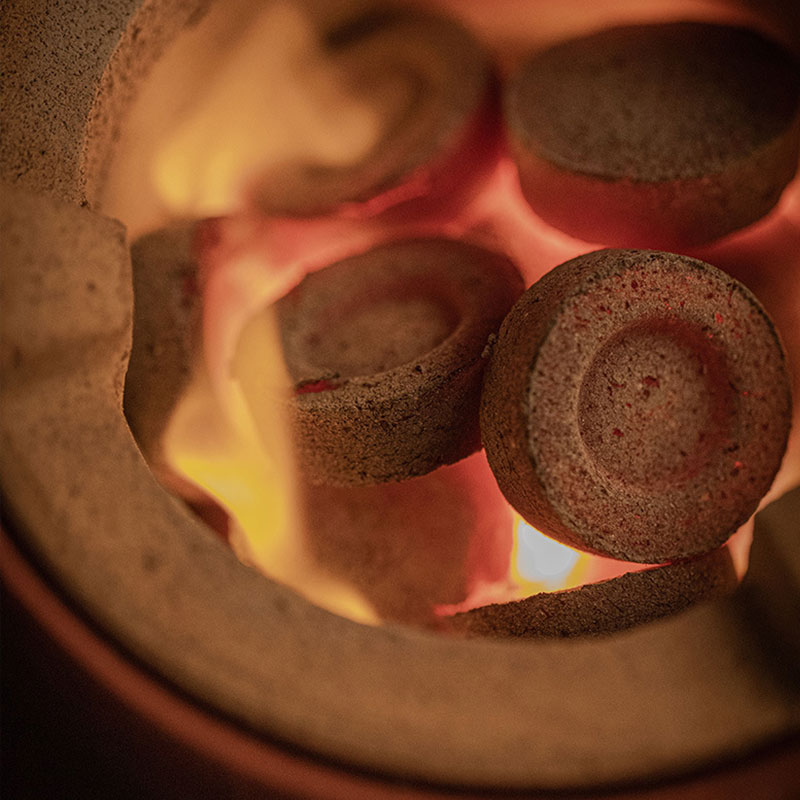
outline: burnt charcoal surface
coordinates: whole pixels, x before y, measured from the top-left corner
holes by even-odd
[[[712,24],[687,22],[615,28],[566,42],[532,56],[507,89],[506,118],[524,192],[534,210],[553,225],[584,240],[616,245],[669,248],[710,241],[760,218],[774,206],[797,167],[800,94],[800,71],[796,62],[779,47],[751,31]]]
[[[702,600],[731,594],[738,584],[730,553],[724,548],[692,560],[679,562],[630,573],[605,581],[559,592],[537,594],[520,601],[493,605],[458,614],[448,621],[450,629],[471,636],[514,637],[519,638],[593,636],[613,633],[676,613]]]
[[[387,205],[398,203],[404,195],[448,191],[468,159],[470,168],[484,156],[488,127],[496,127],[497,85],[487,58],[476,39],[455,21],[417,10],[395,8],[365,11],[329,32],[325,39],[326,52],[349,92],[368,107],[378,107],[386,97],[399,97],[375,143],[364,158],[354,163],[337,165],[313,161],[288,164],[263,174],[253,184],[251,194],[256,205],[268,213],[306,216],[333,210],[345,203],[362,203],[406,186]]]
[[[338,263],[309,276],[277,305],[287,367],[296,387],[292,410],[301,466],[310,482],[351,485],[399,480],[423,474],[443,464],[453,463],[479,449],[478,407],[486,343],[523,289],[523,281],[515,267],[505,257],[464,243],[430,239],[389,244]]]
[[[605,250],[591,253],[556,267],[522,296],[503,323],[486,374],[480,422],[488,460],[507,499],[533,526],[574,547],[630,561],[658,563],[690,557],[719,547],[755,510],[780,465],[790,426],[791,398],[783,351],[771,322],[752,294],[728,275],[696,259],[658,252]]]

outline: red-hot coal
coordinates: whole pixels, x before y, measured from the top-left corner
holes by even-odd
[[[357,595],[370,596],[356,618],[432,623],[436,616],[537,592],[516,577],[513,508],[535,527],[580,551],[621,559],[616,567],[600,557],[588,580],[613,579],[546,608],[557,616],[580,617],[568,608],[606,590],[633,610],[639,586],[696,584],[685,596],[702,597],[705,568],[677,568],[613,583],[634,561],[651,564],[707,557],[751,515],[778,470],[791,416],[789,379],[775,328],[753,295],[729,275],[696,259],[657,251],[604,251],[558,230],[606,244],[619,242],[680,248],[720,238],[721,267],[736,250],[730,233],[769,212],[795,171],[798,139],[798,82],[795,61],[759,35],[717,25],[673,24],[617,29],[536,53],[506,83],[505,119],[499,112],[493,55],[457,23],[417,11],[355,15],[324,34],[321,47],[357,94],[374,101],[381,87],[400,104],[375,144],[352,163],[327,166],[300,158],[249,175],[240,211],[149,235],[136,244],[137,323],[125,410],[158,475],[198,508],[209,491],[231,516],[242,554],[303,592],[311,562],[337,561],[323,538],[344,543],[356,568],[339,562],[335,572]],[[261,466],[241,479],[249,486],[275,472],[275,442],[290,431],[292,461],[265,497],[276,498],[300,470],[284,514],[293,515],[304,567],[292,577],[258,554],[257,536],[242,520],[265,515],[235,508],[231,486],[189,473],[165,452],[164,437],[189,385],[193,413],[213,395],[225,414],[240,413],[249,402],[250,425],[274,450],[253,456]],[[414,523],[410,498],[439,497],[425,515],[448,514],[442,486],[462,497],[467,486],[476,508],[453,550],[438,547],[445,590],[431,592],[427,565],[416,584],[406,566],[424,557],[425,543],[408,533],[406,546],[380,551],[374,531],[388,518],[394,542]],[[283,360],[265,346],[264,362],[285,362],[287,383],[233,354],[250,318],[260,315],[269,334],[273,318]],[[482,443],[508,507],[484,467],[449,472],[446,481],[423,476],[478,451]],[[413,479],[439,487],[361,491],[347,487]],[[681,113],[656,101],[674,90],[666,65],[677,71]],[[757,66],[741,81],[725,66],[740,56]],[[322,519],[337,519],[362,535],[345,537]],[[375,580],[379,563],[406,588]],[[245,406],[228,383],[233,373],[245,389]],[[402,593],[426,598],[408,613]],[[371,514],[383,504],[396,504],[404,513]],[[533,285],[499,327],[525,283]],[[621,614],[625,627],[652,615]],[[647,86],[631,100],[628,84]],[[367,531],[352,515],[372,519]]]

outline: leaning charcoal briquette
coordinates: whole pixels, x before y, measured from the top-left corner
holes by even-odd
[[[524,288],[516,267],[503,256],[465,243],[440,238],[389,243],[310,274],[277,305],[287,368],[295,386],[291,412],[301,468],[309,482],[352,485],[401,480],[423,474],[475,452],[480,446],[478,411],[486,343]]]
[[[559,44],[531,56],[508,86],[505,98],[505,119],[524,194],[535,213],[557,228],[583,240],[611,246],[675,249],[711,241],[756,221],[772,209],[797,169],[800,134],[800,73],[797,62],[779,46],[756,33],[741,28],[697,22],[678,22],[613,28]]]
[[[771,321],[753,294],[726,273],[693,258],[654,251],[600,250],[569,261],[546,274],[520,298],[502,324],[485,377],[481,411],[481,429],[488,460],[506,498],[526,520],[541,531],[573,547],[630,561],[655,564],[690,557],[717,548],[752,515],[778,470],[787,441],[791,418],[790,384],[783,349]]]

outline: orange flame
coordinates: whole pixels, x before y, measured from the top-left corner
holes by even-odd
[[[264,7],[251,18],[249,25],[210,78],[199,101],[165,140],[154,161],[156,186],[172,210],[184,214],[188,209],[201,216],[225,213],[239,206],[245,182],[264,168],[311,158],[318,164],[331,166],[361,161],[378,140],[395,98],[383,96],[367,106],[345,90],[345,82],[335,61],[324,55],[314,23],[298,4],[276,2]]]
[[[332,576],[311,559],[300,534],[294,478],[295,472],[285,413],[289,382],[282,359],[275,319],[267,307],[291,282],[291,272],[269,270],[263,262],[244,259],[227,264],[228,269],[212,271],[205,287],[205,360],[198,367],[164,434],[164,453],[173,470],[215,499],[229,514],[233,522],[230,541],[240,558],[299,591],[320,606],[362,622],[378,622],[375,613],[357,590]]]
[[[249,0],[236,0],[235,5],[249,8],[250,29],[228,30],[233,44],[210,48],[207,39],[195,38],[193,69],[211,52],[225,54],[224,61],[201,71],[208,83],[200,89],[184,68],[182,83],[169,74],[176,63],[167,58],[152,89],[142,93],[144,108],[113,171],[105,210],[126,220],[134,233],[171,215],[239,214],[206,224],[203,230],[203,356],[165,434],[164,447],[173,469],[212,496],[234,519],[232,543],[241,557],[325,608],[364,622],[378,622],[378,614],[357,586],[331,574],[309,554],[298,517],[297,485],[285,409],[289,388],[271,304],[310,271],[393,238],[442,234],[503,250],[516,261],[529,285],[558,263],[596,248],[552,229],[532,212],[520,191],[515,167],[508,155],[500,158],[477,192],[458,206],[444,201],[420,215],[389,220],[372,208],[361,218],[349,214],[309,220],[264,219],[238,212],[243,179],[269,165],[306,155],[328,164],[356,162],[379,137],[386,108],[359,104],[343,93],[336,72],[322,60],[314,28],[296,5],[277,3],[262,8]],[[800,180],[794,181],[777,211],[762,223],[698,254],[750,283],[782,326],[790,354],[800,363],[799,283],[789,278],[800,264]],[[470,595],[461,602],[436,609],[442,614],[602,580],[643,566],[590,556],[552,541],[514,515],[512,550],[506,536],[497,536],[491,546],[505,549],[484,556],[495,565],[509,563],[507,574],[498,579],[496,568],[466,584]],[[512,2],[488,15],[482,2],[449,3],[455,15],[480,17],[480,27],[501,50],[509,40],[519,40],[517,50],[592,26],[640,17],[641,4],[631,0],[608,4],[601,13],[592,0],[580,0],[551,13],[546,2],[532,16],[527,2]],[[684,11],[718,18],[720,3],[664,0],[658,13],[673,17]],[[800,428],[797,424],[778,484],[783,488],[800,480]],[[146,106],[157,96],[162,107],[175,106],[144,156],[132,149],[160,116]],[[136,198],[154,199],[165,212],[160,220],[133,204]],[[748,532],[735,536],[739,572],[747,561]],[[194,102],[185,107],[181,92],[193,80]],[[229,4],[209,14],[224,28]],[[150,162],[152,172],[138,168]]]
[[[175,467],[217,499],[237,521],[233,542],[242,557],[324,607],[358,620],[378,622],[378,615],[353,583],[328,574],[308,555],[296,516],[291,455],[285,439],[280,444],[285,425],[278,396],[287,389],[274,322],[265,309],[309,271],[383,241],[427,228],[415,219],[390,223],[380,219],[325,218],[298,221],[240,217],[206,223],[211,240],[205,247],[204,291],[206,384],[198,377],[174,419],[175,430],[203,431],[202,442],[170,440]],[[512,166],[506,158],[500,160],[478,195],[457,214],[447,210],[440,219],[426,223],[431,230],[458,235],[486,244],[505,242],[530,282],[559,262],[593,248],[549,228],[533,214],[521,196]],[[644,566],[584,554],[552,541],[516,517],[511,553],[491,556],[497,562],[507,558],[510,567],[505,577],[468,581],[469,595],[460,603],[437,606],[436,614],[450,614],[490,603],[521,599],[537,592],[561,590],[610,578]],[[750,533],[747,527],[734,538],[737,570],[744,572]],[[192,418],[192,407],[204,396],[205,419]],[[785,207],[796,207],[791,197],[782,206],[779,225],[787,225]],[[503,548],[503,537],[495,537],[495,545]],[[226,421],[212,420],[214,413]]]

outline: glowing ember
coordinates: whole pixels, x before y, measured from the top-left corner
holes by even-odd
[[[569,582],[569,575],[577,568],[581,553],[544,536],[522,519],[518,519],[516,525],[516,546],[513,560],[520,582],[543,583],[563,587]]]
[[[325,562],[325,549],[313,546],[303,518],[306,488],[298,485],[283,404],[290,389],[271,306],[308,272],[389,241],[428,234],[456,238],[508,253],[530,284],[561,262],[597,248],[556,231],[535,216],[520,192],[515,165],[501,154],[473,194],[406,208],[402,217],[366,204],[363,215],[346,208],[328,218],[270,219],[241,208],[242,179],[271,165],[311,153],[320,163],[337,164],[359,160],[378,138],[388,109],[381,104],[366,106],[343,94],[341,83],[322,58],[315,31],[298,7],[278,2],[258,11],[246,31],[228,28],[231,39],[239,42],[209,78],[200,100],[185,106],[146,157],[120,159],[123,164],[153,164],[161,207],[182,215],[228,214],[202,224],[196,244],[203,311],[202,349],[190,385],[170,421],[163,444],[173,469],[220,504],[232,519],[230,542],[242,559],[297,590],[318,605],[359,621],[376,623],[393,615],[378,609],[363,578]],[[355,508],[400,501],[411,514],[434,514],[424,503],[447,489],[466,490],[475,501],[476,532],[453,548],[442,539],[438,552],[463,560],[462,571],[448,565],[448,596],[430,592],[431,611],[441,615],[598,581],[643,567],[581,553],[548,539],[514,515],[500,495],[481,453],[461,464],[419,479],[431,485],[373,487],[353,504]],[[800,300],[788,277],[797,266],[800,249],[800,181],[795,180],[771,218],[697,255],[736,274],[759,293],[789,337],[788,350],[800,353],[796,315],[800,302],[786,304],[786,294]],[[496,20],[494,35],[503,45],[509,37],[544,41],[585,25],[584,13],[593,3],[579,3],[572,17],[556,11],[540,35],[517,29],[511,12]],[[134,231],[155,221],[139,208],[127,213],[128,197],[143,196],[118,177],[117,195],[107,208],[125,219],[135,217]],[[778,480],[785,486],[800,475],[800,433],[796,425],[793,447]],[[733,537],[738,571],[744,571],[750,534],[747,526]],[[470,17],[482,3],[451,3],[455,15]],[[619,19],[634,16],[632,0],[616,4]],[[703,15],[717,5],[686,3]],[[757,270],[777,278],[761,288]],[[531,20],[525,3],[507,6]],[[409,561],[424,559],[423,539]],[[326,387],[311,385],[304,392]]]
[[[176,470],[213,496],[236,520],[231,542],[243,559],[300,591],[319,605],[360,621],[378,622],[380,618],[357,585],[357,577],[338,578],[328,573],[309,553],[297,515],[291,456],[281,412],[280,393],[288,390],[273,320],[265,308],[309,271],[381,241],[402,237],[406,232],[437,230],[485,243],[509,242],[529,282],[568,256],[593,248],[549,229],[531,213],[520,194],[507,160],[501,160],[474,200],[457,214],[449,211],[433,223],[332,218],[292,221],[247,217],[210,221],[200,239],[204,301],[205,379],[198,376],[176,413],[167,437]],[[458,603],[439,603],[436,614],[447,615],[494,602],[503,602],[604,580],[643,567],[581,553],[551,541],[518,518],[513,522],[513,548],[491,555],[495,563],[508,563],[506,577],[483,575],[470,582],[468,596]],[[743,573],[750,532],[744,529],[734,539],[738,572]],[[483,488],[473,487],[478,494],[496,492],[487,479]],[[502,536],[488,547],[508,548]]]
[[[210,220],[199,227],[196,245],[203,305],[203,360],[180,406],[176,409],[165,438],[165,449],[175,471],[214,498],[234,519],[231,541],[241,558],[300,591],[319,605],[363,622],[378,621],[372,608],[352,581],[336,579],[310,555],[298,515],[293,462],[281,400],[289,390],[270,306],[308,272],[385,241],[411,236],[440,233],[497,245],[500,240],[515,241],[528,281],[569,254],[580,251],[586,246],[550,231],[534,217],[520,195],[509,160],[503,159],[465,209],[442,207],[440,216],[419,221],[411,214],[404,219],[333,217],[298,220],[265,218],[248,215]],[[508,538],[494,534],[494,525],[485,531],[486,542],[471,544],[471,552],[486,550],[480,560],[469,555],[473,578],[466,577],[465,590],[476,599],[488,592],[495,598],[519,598],[530,592],[530,582],[500,577],[510,561]],[[473,485],[474,495],[488,497],[484,504],[506,507],[486,467],[481,486]],[[565,586],[552,575],[544,584],[548,589]]]
[[[266,166],[294,162],[311,154],[317,164],[329,166],[358,162],[371,150],[394,106],[403,101],[388,92],[371,104],[359,103],[345,88],[345,82],[334,61],[324,56],[315,26],[298,5],[282,2],[268,5],[255,15],[235,46],[226,49],[227,57],[211,78],[201,99],[165,142],[155,161],[155,183],[173,211],[210,215],[226,212],[239,204],[246,181]],[[249,76],[261,76],[254,82]]]

